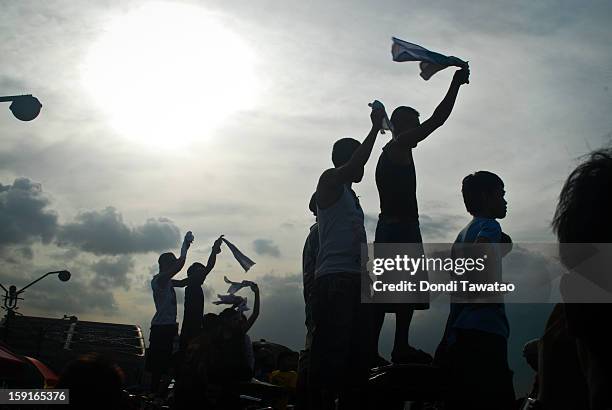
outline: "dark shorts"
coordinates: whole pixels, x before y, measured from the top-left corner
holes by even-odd
[[[335,273],[326,275],[316,280],[313,293],[313,313],[315,326],[310,354],[309,373],[309,384],[315,389],[338,391],[354,388],[365,383],[368,375],[367,360],[367,339],[369,323],[365,318],[365,304],[361,304],[360,297],[361,287],[359,274],[349,274]]]
[[[147,351],[146,363],[145,366],[147,371],[152,372],[161,372],[162,374],[167,373],[171,363],[171,359],[173,351],[173,345],[175,337],[178,335],[178,327],[177,323],[172,325],[152,325],[151,328],[149,340],[149,347]]]
[[[422,244],[422,238],[418,219],[403,221],[390,221],[380,214],[375,235],[375,243],[389,243],[400,244],[405,243]],[[373,310],[391,313],[399,313],[412,310],[424,310],[429,309],[428,295],[424,295],[426,301],[422,303],[377,303],[372,305]],[[400,282],[406,277],[402,277],[406,274],[401,272],[392,274],[388,273],[384,275],[383,280],[388,283]],[[420,271],[418,278],[412,278],[412,280],[428,280],[428,276],[427,271]],[[421,244],[419,254],[413,256],[419,258],[424,252]],[[402,295],[398,293],[398,297],[401,299]],[[395,255],[388,255],[391,257]]]

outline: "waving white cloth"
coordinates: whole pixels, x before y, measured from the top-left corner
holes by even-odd
[[[227,292],[228,294],[233,295],[238,291],[243,288],[245,287],[249,287],[256,284],[254,282],[246,280],[244,280],[241,282],[234,282],[230,280],[225,276],[224,277],[224,281],[229,284],[230,284],[230,286]]]
[[[232,294],[226,295],[217,295],[219,300],[212,302],[213,304],[218,305],[224,304],[227,305],[232,305],[237,311],[242,312],[250,310],[247,306],[247,298]]]
[[[437,72],[449,66],[455,66],[463,68],[468,68],[468,63],[454,56],[446,56],[426,49],[418,45],[411,43],[392,37],[392,50],[393,61],[399,62],[412,61],[420,61],[420,67],[421,71],[420,76],[426,81]]]
[[[226,244],[229,248],[235,258],[245,271],[245,272],[249,270],[255,263],[249,258],[245,255],[234,245],[226,239],[222,237],[222,239]]]

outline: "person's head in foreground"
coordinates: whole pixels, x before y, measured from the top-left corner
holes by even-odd
[[[232,331],[240,331],[243,329],[246,319],[243,314],[234,308],[230,307],[225,309],[219,314],[219,318],[225,330]]]
[[[161,254],[158,259],[159,268],[159,272],[165,272],[170,271],[177,262],[178,260],[174,254],[174,253],[170,252],[166,252],[166,253]]]
[[[565,183],[559,196],[559,201],[553,219],[553,227],[560,243],[612,243],[612,148],[593,152],[589,158],[572,171]]]
[[[70,403],[73,408],[97,408],[120,409],[123,405],[123,393],[122,388],[124,377],[122,370],[117,364],[97,353],[89,353],[70,363],[64,369],[57,384],[56,389],[70,389]]]
[[[199,262],[195,262],[188,268],[187,272],[189,285],[194,286],[201,286],[205,279],[205,266]]]
[[[465,177],[462,182],[462,193],[465,205],[468,212],[475,217],[489,218],[494,219],[501,219],[505,217],[507,212],[507,203],[504,197],[505,193],[504,184],[500,177],[493,173],[486,171],[479,171]]]
[[[202,324],[202,328],[206,331],[212,331],[217,328],[220,324],[220,317],[217,315],[213,313],[207,313],[203,315]]]
[[[351,158],[355,151],[360,147],[361,143],[353,138],[342,138],[334,143],[332,151],[332,161],[335,168],[339,168],[346,164]],[[362,168],[353,175],[351,181],[357,183],[361,181],[363,177],[364,170]]]
[[[594,152],[570,174],[565,183],[559,196],[559,201],[553,219],[552,225],[560,243],[586,244],[591,243],[612,243],[612,148]],[[584,252],[588,252],[588,245],[560,246],[560,255],[562,263],[571,268],[583,261],[585,256]],[[586,268],[592,272],[596,269],[603,266],[593,266],[594,269]],[[606,264],[606,269],[610,275],[609,264]]]
[[[414,108],[406,106],[400,106],[395,109],[392,114],[390,120],[392,124],[393,128],[393,134],[394,138],[398,138],[401,134],[418,127],[420,125],[419,114]]]

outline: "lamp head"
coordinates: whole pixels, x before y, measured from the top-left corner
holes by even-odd
[[[65,271],[60,271],[58,274],[58,278],[63,282],[64,282],[68,281],[71,277],[71,273],[68,271],[63,270]]]
[[[20,120],[25,121],[30,121],[36,118],[39,114],[43,105],[40,102],[37,98],[30,95],[25,95],[23,96],[19,96],[13,100],[9,108],[12,112],[14,116]]]

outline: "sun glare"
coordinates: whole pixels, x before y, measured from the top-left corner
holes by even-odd
[[[257,83],[254,68],[254,54],[240,37],[222,25],[220,18],[198,7],[168,3],[151,3],[115,18],[91,48],[83,64],[82,77],[85,86],[106,113],[113,127],[125,138],[159,148],[182,146],[196,138],[205,137],[232,114],[251,107],[255,101]]]

